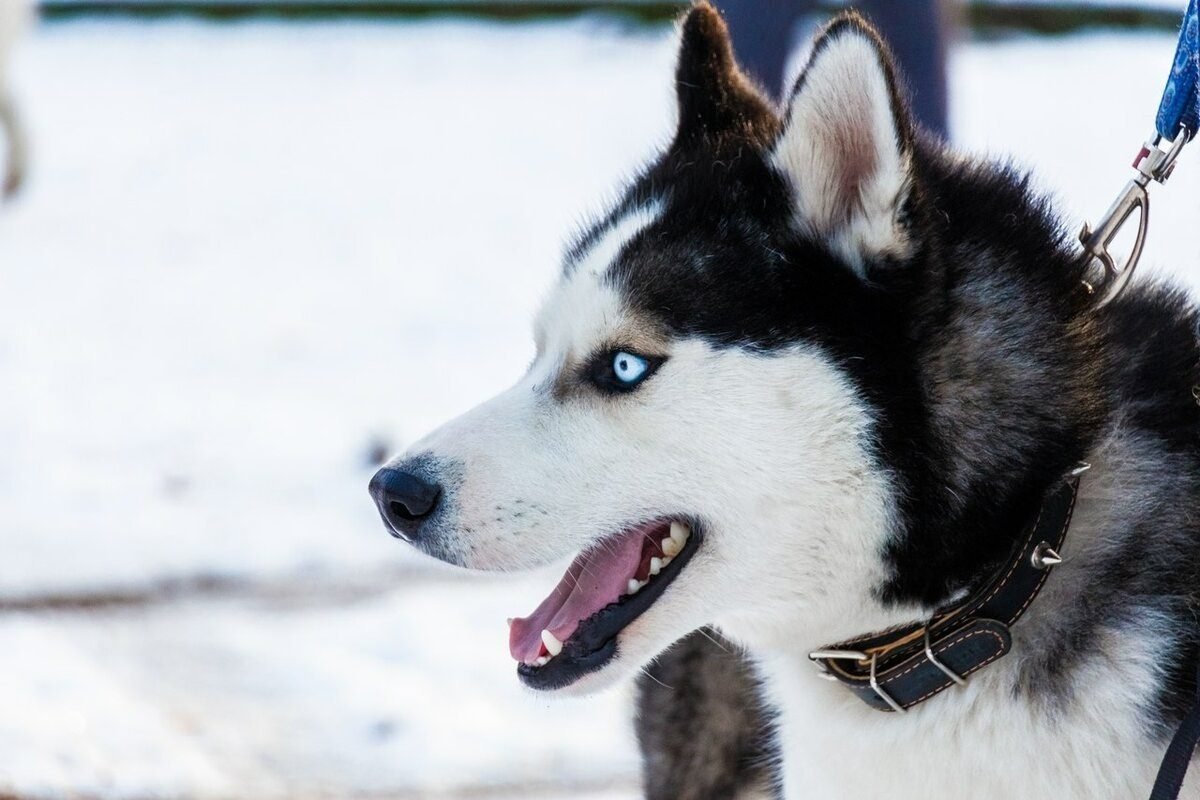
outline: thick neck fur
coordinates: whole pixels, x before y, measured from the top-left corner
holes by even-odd
[[[902,271],[910,284],[899,322],[907,348],[897,348],[895,372],[873,390],[873,380],[864,384],[880,411],[879,456],[895,474],[900,528],[886,548],[893,576],[880,591],[884,601],[936,604],[985,580],[1010,551],[1046,489],[1086,456],[1107,413],[1101,389],[1105,369],[1097,317],[1081,282],[1085,265],[1041,200],[1031,195],[1025,180],[997,167],[956,161],[927,146],[917,160],[917,187],[908,213],[919,249],[910,264],[877,266],[880,271]],[[912,384],[897,392],[894,375],[911,375]]]

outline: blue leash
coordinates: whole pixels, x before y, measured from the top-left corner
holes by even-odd
[[[1200,84],[1197,77],[1200,72],[1200,17],[1196,0],[1190,0],[1181,28],[1173,65],[1156,117],[1157,132],[1162,138],[1173,139],[1182,125],[1194,133],[1200,126]]]
[[[1195,133],[1200,125],[1200,14],[1198,10],[1198,0],[1190,0],[1181,28],[1173,65],[1156,118],[1156,127],[1158,136],[1175,138],[1181,132]],[[1178,796],[1200,739],[1200,663],[1197,663],[1196,694],[1192,704],[1172,739],[1159,769],[1150,800],[1175,800]]]

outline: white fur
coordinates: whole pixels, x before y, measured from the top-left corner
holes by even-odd
[[[609,228],[582,254],[575,268],[586,271],[594,275],[599,275],[610,266],[631,239],[658,219],[662,212],[662,202],[653,201],[645,205],[633,208],[612,222]]]
[[[546,349],[519,385],[420,442],[414,449],[465,461],[467,476],[456,498],[460,515],[454,536],[471,536],[468,566],[493,570],[529,566],[568,556],[635,521],[664,516],[698,516],[705,524],[701,549],[656,604],[621,634],[618,662],[579,684],[583,689],[611,682],[641,666],[673,640],[719,617],[737,619],[747,631],[766,623],[764,609],[778,610],[789,620],[852,619],[869,626],[892,621],[867,595],[847,597],[843,585],[874,585],[884,577],[876,553],[889,527],[887,477],[874,471],[866,454],[867,418],[844,377],[819,352],[803,347],[770,358],[717,349],[695,339],[675,343],[664,366],[635,396],[552,399],[547,392],[567,354],[619,334],[625,318],[613,292],[593,286],[594,312],[570,315],[591,329],[549,327]],[[817,642],[837,629],[827,624],[806,628]],[[495,511],[515,507],[534,511],[514,519]],[[570,280],[561,290],[569,302],[577,290]]]
[[[814,53],[788,109],[785,126],[771,157],[775,166],[789,180],[794,192],[799,224],[810,235],[822,239],[853,266],[861,269],[864,260],[884,254],[902,254],[907,245],[896,215],[908,184],[908,160],[901,147],[884,69],[874,43],[858,31],[847,31],[837,36]]]

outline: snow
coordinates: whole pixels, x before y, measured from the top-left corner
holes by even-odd
[[[77,22],[42,25],[18,56],[14,79],[37,145],[28,196],[0,214],[0,577],[0,600],[143,594],[134,605],[0,615],[0,789],[30,797],[449,796],[467,793],[632,797],[637,778],[625,691],[564,705],[521,691],[506,653],[504,617],[529,612],[556,574],[473,580],[421,560],[385,535],[365,492],[376,442],[394,450],[513,380],[531,355],[527,321],[552,275],[563,235],[670,133],[670,31],[589,18],[563,22],[279,23]],[[953,50],[954,132],[962,144],[1034,167],[1076,224],[1103,211],[1128,176],[1128,164],[1147,132],[1174,45],[1171,35],[1112,34],[963,43]],[[1147,262],[1200,286],[1200,241],[1190,234],[1200,206],[1200,160],[1186,151],[1170,184],[1156,188]]]
[[[31,194],[0,222],[2,371],[18,379],[0,402],[0,439],[7,456],[0,470],[0,497],[25,545],[0,563],[0,591],[21,592],[128,583],[204,570],[239,576],[369,567],[406,558],[406,550],[385,538],[365,494],[370,443],[383,435],[393,448],[501,386],[530,355],[526,320],[555,267],[559,235],[573,224],[577,198],[596,196],[647,150],[661,126],[657,93],[611,79],[668,73],[669,54],[657,38],[588,35],[589,25],[558,37],[552,28],[492,29],[482,25],[203,26],[70,24],[45,27],[18,67],[39,151]],[[580,101],[596,103],[595,111],[526,123],[532,115]],[[610,125],[618,90],[628,94],[622,131]],[[537,93],[528,81],[549,66],[569,65],[546,77]],[[515,45],[527,35],[541,44],[533,53]]]
[[[368,602],[312,604],[302,599],[171,603],[135,613],[55,616],[23,615],[0,618],[0,643],[15,656],[0,669],[0,704],[6,711],[0,730],[0,784],[36,796],[72,791],[108,797],[211,796],[289,797],[387,794],[406,789],[449,793],[466,785],[498,790],[508,787],[633,787],[636,768],[624,695],[616,692],[597,700],[552,702],[519,689],[505,648],[505,626],[495,613],[513,594],[505,585],[472,585],[468,604],[464,584],[421,581]]]

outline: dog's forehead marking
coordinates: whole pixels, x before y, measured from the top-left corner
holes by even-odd
[[[572,273],[590,272],[596,275],[602,275],[612,264],[621,253],[630,240],[659,219],[663,210],[663,201],[656,199],[644,204],[633,207],[606,222],[598,234],[588,237],[587,243],[574,253],[570,269]]]
[[[541,309],[535,325],[539,354],[552,354],[556,362],[582,357],[593,347],[626,321],[628,314],[619,292],[606,278],[608,271],[631,240],[660,218],[663,203],[655,201],[631,209],[607,224],[605,228],[583,251],[576,254],[573,268],[566,272]]]

